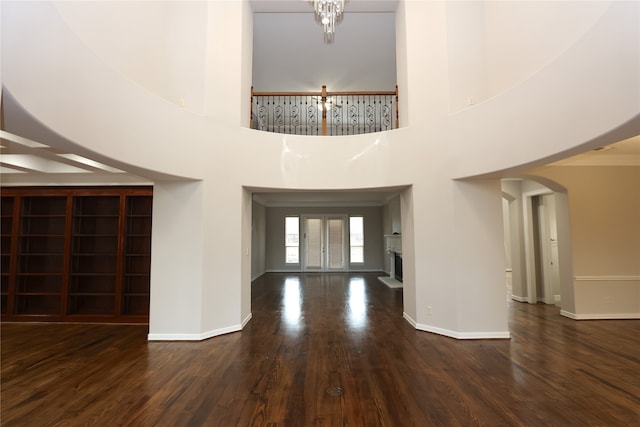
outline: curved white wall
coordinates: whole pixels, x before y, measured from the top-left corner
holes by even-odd
[[[500,186],[497,180],[457,181],[453,179],[493,172],[527,163],[571,149],[629,121],[638,114],[638,42],[638,3],[614,3],[578,42],[529,79],[506,93],[452,115],[448,50],[447,8],[443,2],[401,2],[397,17],[398,41],[398,76],[402,98],[401,123],[409,127],[390,132],[348,137],[308,137],[267,134],[240,127],[247,122],[251,63],[251,10],[245,2],[207,2],[207,37],[204,115],[198,115],[146,90],[97,56],[70,30],[55,8],[46,3],[2,3],[2,81],[23,107],[56,132],[99,155],[147,170],[147,176],[154,180],[153,171],[195,179],[197,183],[155,181],[150,338],[199,339],[238,329],[250,318],[250,196],[245,187],[325,190],[408,186],[402,195],[405,274],[405,310],[408,320],[420,328],[461,338],[508,336],[504,295],[504,260],[502,234]],[[228,99],[232,106],[219,111],[216,100]],[[183,225],[190,231],[180,235]],[[29,129],[9,129],[19,133]]]
[[[79,39],[106,64],[143,87],[169,101],[198,113],[204,112],[205,63],[207,20],[207,2],[155,2],[119,1],[79,2],[55,1],[54,6],[64,21]]]

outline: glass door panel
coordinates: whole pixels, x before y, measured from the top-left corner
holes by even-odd
[[[321,216],[316,217],[303,217],[304,260],[303,267],[303,271],[344,271],[346,267],[346,218],[342,216],[337,217]]]

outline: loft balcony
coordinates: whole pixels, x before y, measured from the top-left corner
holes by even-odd
[[[287,134],[332,136],[364,134],[389,130],[397,128],[399,123],[398,112],[398,90],[392,91],[350,92],[329,92],[324,85],[320,92],[254,92],[252,88],[251,105],[251,128],[263,131]]]

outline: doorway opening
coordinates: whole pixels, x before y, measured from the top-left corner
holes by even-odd
[[[303,230],[302,237],[303,241],[302,268],[303,272],[319,272],[346,271],[347,265],[347,219],[345,215],[335,216],[321,215],[323,216],[302,216],[302,224]]]
[[[400,238],[406,224],[410,225],[409,231],[413,231],[411,218],[412,204],[410,187],[401,187],[346,191],[292,191],[244,187],[243,227],[246,245],[243,269],[245,273],[243,284],[243,303],[249,317],[251,304],[251,285],[267,273],[288,274],[304,274],[339,277],[343,273],[386,275],[394,265],[390,263],[385,239],[389,235]],[[401,299],[410,301],[410,316],[415,317],[415,293],[412,286],[408,292],[403,292]],[[403,268],[403,279],[413,281],[413,271],[409,268]]]
[[[562,295],[571,296],[566,287],[571,287],[572,281],[568,202],[566,190],[552,182],[540,183],[536,181],[524,179],[511,179],[502,181],[505,241],[507,288],[508,298],[516,301],[534,304],[539,303],[562,305]]]
[[[542,302],[546,304],[560,304],[560,289],[557,224],[555,204],[557,200],[553,192],[546,194],[534,195],[527,201],[530,217],[530,224],[527,232],[531,240],[527,258],[530,262],[531,273],[532,301],[528,302]]]

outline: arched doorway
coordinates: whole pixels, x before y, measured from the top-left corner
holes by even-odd
[[[505,223],[509,222],[508,234],[510,255],[512,275],[512,299],[520,302],[553,304],[558,305],[573,304],[571,257],[571,242],[569,226],[569,215],[566,189],[556,183],[536,177],[527,179],[511,179],[502,181],[503,198],[508,204],[504,212],[509,215]],[[505,237],[508,230],[505,224]]]

